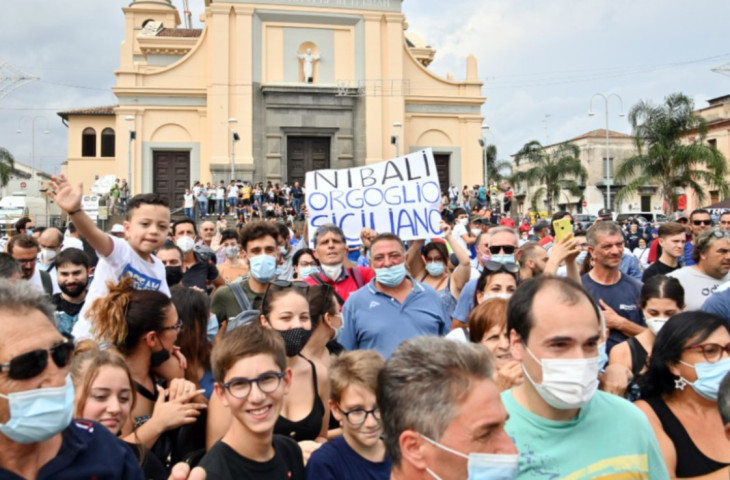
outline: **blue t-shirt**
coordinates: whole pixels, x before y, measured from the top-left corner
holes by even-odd
[[[468,315],[474,307],[474,296],[478,280],[479,278],[468,281],[463,287],[461,292],[452,317],[464,323],[468,323]]]
[[[440,296],[433,288],[408,277],[413,285],[411,292],[402,304],[397,300],[376,288],[374,279],[358,290],[350,294],[343,307],[343,329],[338,340],[347,350],[363,349],[374,349],[387,359],[401,342],[419,336],[428,336],[443,335],[451,324]]]
[[[38,480],[50,479],[57,480],[97,479],[112,480],[144,480],[144,474],[131,448],[119,439],[113,436],[107,428],[97,423],[85,420],[74,420],[62,433],[62,443],[58,454],[40,469],[37,476]],[[0,480],[22,480],[22,477],[0,467]]]
[[[384,462],[372,462],[364,458],[352,449],[347,443],[344,437],[339,437],[331,441],[327,442],[313,452],[306,466],[306,480],[389,480],[391,472],[391,462],[386,452]]]
[[[723,318],[730,329],[730,282],[726,282],[721,286],[705,300],[701,308],[702,311],[714,314]]]
[[[612,285],[603,285],[596,282],[591,278],[589,273],[582,276],[582,284],[589,291],[596,301],[602,300],[619,315],[640,326],[646,326],[643,317],[641,310],[638,306],[638,302],[642,286],[640,282],[624,274],[621,275],[619,281]],[[611,329],[607,343],[607,352],[609,352],[613,346],[629,338],[618,330]]]
[[[508,435],[512,438],[519,453],[519,480],[554,480],[561,479],[626,478],[666,480],[670,478],[655,435],[647,418],[637,407],[619,396],[597,391],[575,418],[567,421],[554,421],[535,414],[525,408],[514,399],[512,389],[501,393],[502,401],[509,416],[505,428]]]

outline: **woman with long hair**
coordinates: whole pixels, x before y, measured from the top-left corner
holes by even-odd
[[[658,333],[654,342],[646,372],[638,379],[643,398],[635,403],[647,416],[658,440],[667,468],[673,478],[727,479],[730,474],[730,451],[717,404],[717,399],[720,382],[730,370],[730,332],[726,323],[722,318],[702,311],[687,311],[671,317]]]

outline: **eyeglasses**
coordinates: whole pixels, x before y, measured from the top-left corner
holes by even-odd
[[[370,413],[376,421],[380,422],[382,418],[380,408],[376,407],[370,410],[366,410],[361,408],[356,408],[349,411],[342,411],[343,415],[347,418],[348,422],[354,426],[359,426],[366,422],[367,417]]]
[[[513,274],[519,273],[520,267],[515,263],[510,262],[504,263],[489,260],[484,265],[485,269],[490,272],[498,272],[502,271]]]
[[[489,246],[489,250],[491,254],[495,255],[500,253],[501,250],[503,250],[505,254],[513,254],[515,250],[516,247],[512,245],[506,245],[502,246],[492,245],[494,246]]]
[[[183,323],[181,319],[178,319],[178,320],[174,325],[161,327],[159,330],[161,331],[170,330],[174,330],[179,332],[182,328],[183,327]]]
[[[701,350],[702,353],[706,361],[712,363],[719,361],[721,359],[723,352],[724,352],[730,355],[730,344],[724,346],[714,343],[706,343],[686,347],[682,350]]]
[[[245,399],[250,393],[254,382],[260,391],[266,394],[273,393],[278,389],[284,376],[282,372],[267,372],[257,377],[252,379],[241,377],[235,377],[221,386],[230,393],[234,397],[240,399]]]
[[[693,225],[697,226],[702,225],[712,225],[713,221],[711,219],[707,219],[705,220],[694,220],[692,221]]]
[[[72,357],[74,349],[74,345],[72,340],[69,340],[56,344],[49,349],[40,349],[31,351],[17,356],[12,359],[8,363],[0,364],[0,372],[7,371],[10,378],[14,380],[24,380],[32,378],[42,373],[47,366],[49,353],[55,364],[60,368],[66,367],[69,363]]]

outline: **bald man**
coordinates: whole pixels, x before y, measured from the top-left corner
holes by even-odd
[[[63,239],[63,235],[61,231],[54,227],[49,227],[42,232],[38,240],[40,248],[40,254],[37,263],[37,268],[48,273],[50,275],[53,286],[53,294],[61,293],[58,285],[55,259],[60,250]]]

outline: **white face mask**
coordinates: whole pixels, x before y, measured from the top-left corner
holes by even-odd
[[[466,226],[468,223],[468,218],[463,218],[458,220],[459,224]]]
[[[656,317],[647,317],[645,319],[647,326],[651,332],[655,335],[657,335],[661,329],[666,323],[668,320],[668,318]]]
[[[342,270],[342,263],[333,265],[329,265],[321,264],[321,268],[324,274],[329,278],[334,281],[338,279],[341,274]]]
[[[542,368],[542,383],[538,384],[531,378],[523,363],[523,370],[527,378],[544,401],[554,408],[562,410],[581,408],[592,398],[598,387],[599,356],[590,358],[554,359],[544,359],[540,361],[525,345],[525,349]]]
[[[194,248],[195,242],[193,238],[187,236],[183,236],[176,241],[176,245],[185,253],[189,252]]]
[[[499,298],[503,299],[508,300],[511,298],[512,294],[508,293],[486,293],[484,294],[483,294],[481,299],[479,303],[482,303],[489,299],[495,298]]]
[[[48,249],[44,248],[42,249],[41,250],[41,258],[44,263],[49,263],[53,261],[55,259],[57,255],[57,251],[53,249]]]

